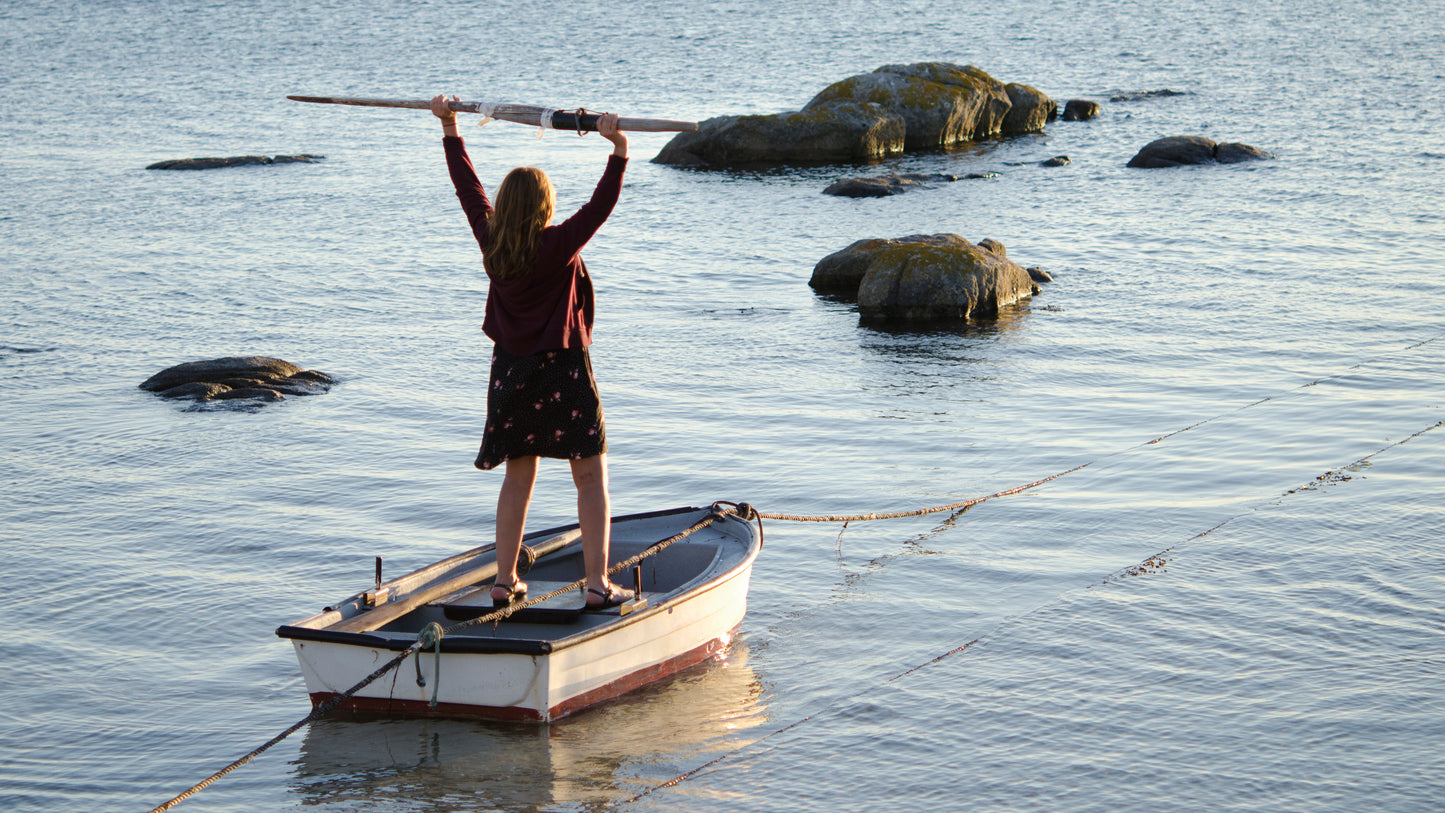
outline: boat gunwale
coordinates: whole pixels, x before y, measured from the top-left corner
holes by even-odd
[[[689,602],[725,585],[750,569],[761,549],[761,535],[749,520],[730,514],[723,518],[741,523],[750,530],[742,559],[730,568],[662,601],[635,612],[559,638],[504,638],[457,635],[444,637],[440,643],[441,653],[472,654],[512,654],[542,656],[570,648],[647,620],[665,611],[670,612],[682,603]],[[405,650],[415,643],[415,634],[402,633],[408,637],[377,635],[376,631],[346,632],[300,625],[326,615],[324,611],[294,624],[283,625],[274,630],[277,636],[285,639],[399,651]],[[710,510],[702,507],[691,506],[622,516],[612,518],[613,523],[659,518],[677,514]],[[578,528],[576,524],[529,533],[523,540],[546,537]],[[455,559],[476,554],[492,546],[484,546],[413,571],[417,573]],[[579,543],[579,540],[559,550],[557,555]],[[411,572],[397,579],[410,577]]]

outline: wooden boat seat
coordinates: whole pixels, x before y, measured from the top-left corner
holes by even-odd
[[[499,623],[564,624],[574,624],[579,621],[583,599],[580,593],[568,593],[538,605],[519,610]],[[440,608],[446,619],[454,621],[463,621],[481,617],[494,611],[490,594],[491,586],[487,585],[448,601],[440,602],[429,606]],[[527,581],[530,595],[539,595],[548,593],[565,586],[570,582],[534,580]]]

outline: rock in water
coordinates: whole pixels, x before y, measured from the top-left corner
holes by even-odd
[[[1001,134],[1005,136],[1042,132],[1047,122],[1057,118],[1057,103],[1045,94],[1031,86],[1015,83],[1005,84],[1005,90],[1011,105],[1001,125]]]
[[[1212,163],[1234,163],[1250,160],[1273,159],[1273,155],[1253,147],[1239,143],[1219,144],[1208,138],[1197,136],[1172,136],[1155,140],[1144,147],[1128,162],[1127,166],[1137,168],[1165,168],[1184,165],[1194,165]]]
[[[1217,145],[1215,151],[1215,160],[1220,163],[1236,163],[1253,160],[1263,160],[1274,159],[1274,155],[1265,151],[1246,144],[1230,142]]]
[[[1092,119],[1099,113],[1100,105],[1095,101],[1074,99],[1067,102],[1062,117],[1064,121],[1087,121]]]
[[[717,117],[700,122],[698,131],[680,133],[652,160],[657,163],[691,166],[746,166],[763,164],[856,161],[883,157],[901,152],[904,145],[904,124],[902,119],[877,104],[841,104],[791,113]]]
[[[864,322],[956,322],[995,316],[1001,308],[1040,291],[1026,270],[1009,260],[1003,245],[988,238],[975,245],[955,233],[857,241],[843,250],[820,260],[809,283],[818,291],[845,295],[854,284],[860,317]]]
[[[237,400],[266,403],[284,400],[286,394],[306,396],[326,393],[334,381],[332,377],[319,371],[305,370],[295,364],[276,358],[256,356],[223,358],[179,364],[153,375],[138,386],[168,399],[185,399],[200,402]]]
[[[297,155],[210,157],[179,159],[157,162],[147,166],[147,170],[198,170],[251,165],[267,165],[297,163],[313,163],[325,157],[323,155]]]
[[[959,180],[958,176],[943,174],[908,173],[848,179],[838,181],[825,188],[824,194],[847,197],[881,197],[894,195],[925,186],[929,183],[944,183]]]
[[[801,111],[768,115],[719,117],[701,122],[697,131],[677,134],[652,161],[656,163],[698,166],[739,166],[796,163],[822,163],[874,159],[910,150],[940,148],[1002,135],[1006,136],[1039,131],[1057,109],[1057,104],[1036,89],[1018,84],[1006,86],[976,67],[934,62],[887,66],[837,82],[820,91]]]

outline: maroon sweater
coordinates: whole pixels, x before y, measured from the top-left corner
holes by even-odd
[[[609,155],[608,165],[589,202],[563,223],[547,227],[542,234],[537,261],[531,272],[511,279],[491,278],[483,330],[497,345],[513,355],[524,356],[547,350],[590,346],[594,314],[594,292],[580,251],[606,220],[618,200],[627,159]],[[460,137],[443,137],[450,176],[482,252],[489,247],[488,217],[493,210]]]

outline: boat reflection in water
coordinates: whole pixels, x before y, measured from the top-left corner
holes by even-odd
[[[347,810],[536,810],[556,806],[587,807],[617,802],[705,761],[709,753],[741,747],[752,738],[747,732],[766,720],[760,681],[747,663],[747,643],[739,639],[721,653],[674,676],[597,707],[546,725],[439,719],[322,720],[310,724],[301,747],[293,789],[304,805],[333,806]]]

